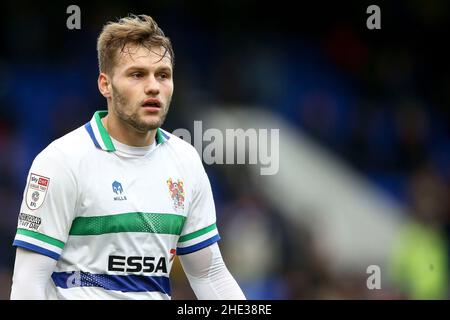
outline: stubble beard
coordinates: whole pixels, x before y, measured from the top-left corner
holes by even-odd
[[[158,120],[151,122],[142,121],[139,117],[138,112],[142,106],[140,105],[136,106],[136,108],[130,105],[128,98],[124,95],[120,93],[121,92],[112,84],[112,101],[113,99],[112,107],[113,111],[117,117],[127,124],[135,129],[139,132],[143,133],[160,128],[163,124],[167,115],[170,104],[170,99]],[[125,110],[136,110],[129,114]]]

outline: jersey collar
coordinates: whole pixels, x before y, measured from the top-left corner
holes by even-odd
[[[85,124],[85,128],[93,142],[96,147],[105,151],[112,152],[116,151],[116,150],[110,136],[105,128],[102,123],[101,119],[106,116],[108,112],[105,110],[100,111],[96,111],[92,118],[89,122]],[[155,137],[157,145],[162,144],[170,138],[165,131],[157,127],[156,135]]]

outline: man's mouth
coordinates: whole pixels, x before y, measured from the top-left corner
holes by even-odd
[[[142,107],[149,111],[159,111],[159,110],[161,107],[161,103],[158,99],[152,98],[148,98],[150,99],[146,99],[142,104]]]

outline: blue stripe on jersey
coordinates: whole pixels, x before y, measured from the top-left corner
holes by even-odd
[[[56,286],[65,289],[72,287],[99,287],[108,290],[114,290],[124,292],[145,292],[156,291],[161,292],[170,296],[171,292],[169,277],[162,276],[125,275],[94,274],[86,272],[80,272],[76,275],[72,272],[53,272],[52,278]]]
[[[160,131],[163,136],[166,140],[170,139],[170,137],[161,130],[162,131]]]
[[[52,251],[24,241],[20,240],[14,240],[13,245],[14,246],[21,247],[38,253],[49,257],[55,260],[58,260],[60,256],[59,254]]]
[[[212,237],[197,244],[190,246],[181,248],[177,248],[177,255],[182,255],[194,252],[204,248],[220,240],[220,238],[219,234],[216,234],[216,235]]]
[[[94,144],[97,148],[101,149],[101,148],[95,136],[91,125],[89,121],[88,123],[85,124],[85,128],[89,134],[94,143]]]

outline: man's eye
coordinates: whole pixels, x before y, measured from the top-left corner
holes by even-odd
[[[169,74],[165,73],[160,73],[159,76],[159,78],[163,79],[167,79],[170,78]]]
[[[130,76],[133,78],[138,79],[136,78],[140,78],[142,77],[142,73],[136,72],[134,74],[133,72]]]

